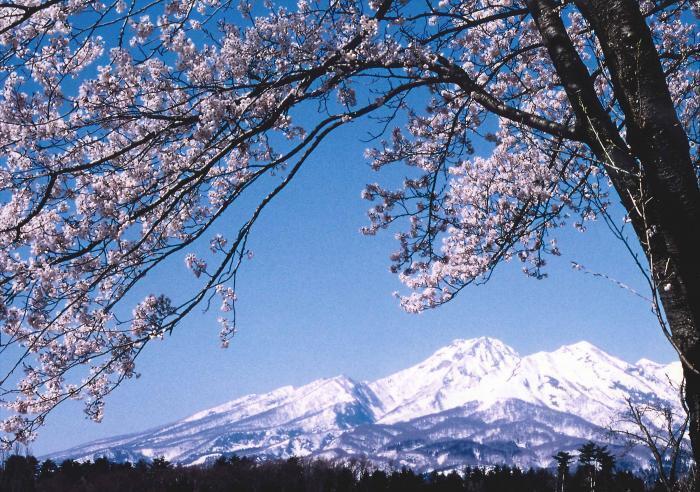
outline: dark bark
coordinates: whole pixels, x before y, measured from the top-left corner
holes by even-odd
[[[647,253],[651,258],[657,283],[674,342],[684,357],[684,372],[686,379],[686,401],[691,417],[690,434],[696,461],[700,463],[700,380],[697,371],[700,367],[700,194],[690,155],[688,139],[678,119],[649,29],[639,9],[639,3],[632,0],[577,0],[580,9],[591,24],[602,47],[615,91],[626,118],[627,140],[634,155],[642,165],[643,177],[651,200],[646,207],[648,226],[656,228],[657,239],[650,241]]]
[[[578,125],[587,136],[587,143],[605,165],[615,187],[632,220],[633,225],[651,265],[653,280],[657,287],[675,346],[679,350],[686,380],[685,399],[690,415],[690,436],[696,463],[700,462],[700,283],[700,192],[690,156],[688,139],[678,119],[649,29],[636,0],[576,0],[576,4],[591,25],[603,49],[605,64],[610,73],[615,94],[625,115],[626,141],[621,138],[595,94],[591,78],[570,40],[553,1],[547,0],[528,0],[528,5],[542,35],[574,110]]]

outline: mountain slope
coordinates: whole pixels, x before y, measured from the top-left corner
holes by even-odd
[[[645,359],[630,365],[583,341],[551,352],[541,352],[522,357],[511,348],[496,339],[480,338],[469,340],[458,340],[434,353],[423,362],[371,383],[360,383],[343,376],[318,380],[300,387],[287,386],[262,395],[249,395],[198,413],[180,421],[140,433],[93,442],[51,455],[53,459],[73,458],[90,459],[98,456],[134,460],[159,456],[184,464],[201,463],[224,454],[255,455],[270,457],[317,456],[342,459],[360,455],[386,466],[410,466],[420,470],[457,467],[466,464],[515,464],[521,466],[548,466],[556,450],[573,450],[586,440],[605,440],[605,428],[624,408],[626,396],[638,401],[662,400],[678,408],[677,394],[668,380],[680,382],[680,364],[661,365]],[[627,457],[641,466],[648,458],[640,450]]]

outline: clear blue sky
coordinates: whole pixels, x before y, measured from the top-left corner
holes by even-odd
[[[524,277],[516,263],[501,266],[487,286],[465,289],[457,299],[437,310],[413,316],[402,312],[391,293],[402,286],[388,270],[388,256],[396,247],[391,233],[366,238],[357,231],[366,221],[367,203],[359,198],[365,182],[382,181],[382,174],[372,173],[363,157],[363,125],[355,124],[328,138],[297,178],[265,212],[254,229],[250,245],[256,256],[245,265],[239,280],[238,333],[227,350],[219,349],[216,309],[206,315],[197,310],[169,339],[151,345],[137,362],[142,378],[125,382],[109,399],[103,424],[96,424],[84,419],[79,403],[71,402],[51,416],[31,450],[38,455],[97,438],[136,431],[177,419],[246,394],[264,392],[286,384],[301,385],[314,379],[344,374],[359,380],[372,380],[416,363],[455,339],[486,335],[499,338],[522,354],[551,349],[584,339],[632,363],[643,356],[664,363],[675,359],[645,302],[610,283],[571,270],[571,259],[632,284],[640,284],[640,278],[627,255],[601,222],[582,235],[570,226],[559,234],[563,257],[550,259],[549,279],[538,281]],[[147,291],[172,293],[192,281],[181,262],[157,273],[148,286]]]

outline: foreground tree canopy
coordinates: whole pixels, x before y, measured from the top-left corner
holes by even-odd
[[[82,398],[91,417],[100,420],[105,396],[125,378],[134,376],[136,357],[152,339],[171,332],[194,307],[218,297],[223,311],[234,312],[236,274],[247,253],[247,238],[261,211],[292,179],[320,142],[334,129],[364,117],[373,117],[388,130],[366,154],[375,169],[402,162],[408,177],[399,189],[369,184],[363,197],[374,202],[365,232],[371,234],[398,221],[401,231],[392,267],[409,289],[401,305],[414,312],[444,304],[468,284],[485,282],[498,262],[518,258],[528,275],[543,277],[546,254],[559,254],[554,232],[566,223],[583,229],[587,220],[603,217],[620,238],[638,239],[645,257],[633,257],[646,273],[660,319],[684,363],[691,439],[700,452],[700,265],[698,166],[699,5],[698,1],[555,0],[329,1],[301,1],[294,7],[202,0],[148,1],[30,0],[0,4],[0,144],[3,153],[0,174],[0,337],[2,403],[9,413],[2,425],[4,443],[30,439],[49,411],[67,398]],[[189,298],[173,300],[158,294],[134,301],[133,289],[170,256],[185,255],[187,265],[201,284]],[[222,235],[215,222],[236,202],[239,217],[249,207],[237,233]],[[221,339],[225,345],[234,331],[234,317],[221,317]],[[611,201],[621,201],[628,214],[623,222],[607,213]],[[210,243],[206,258],[190,252],[196,240]],[[486,155],[473,155],[475,141],[489,149]]]

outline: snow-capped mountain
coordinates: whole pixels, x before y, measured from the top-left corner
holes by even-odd
[[[201,463],[225,454],[252,455],[269,457],[312,456],[346,459],[359,456],[385,466],[410,466],[418,470],[447,469],[472,464],[515,464],[521,466],[548,466],[557,450],[573,450],[586,440],[606,441],[615,450],[615,444],[607,441],[606,427],[624,411],[627,396],[637,401],[665,401],[680,411],[677,388],[681,378],[680,363],[663,365],[644,359],[630,365],[584,341],[549,352],[540,352],[522,357],[498,339],[484,338],[455,341],[414,366],[368,384],[342,376],[318,380],[300,387],[287,386],[262,395],[249,395],[198,413],[180,421],[140,433],[97,441],[51,455],[51,459],[108,457],[133,460],[162,456],[169,460],[187,464]],[[648,459],[643,450],[634,450],[624,458],[638,466]]]

